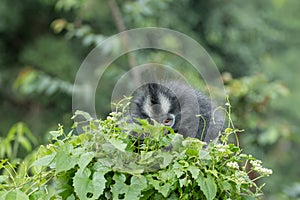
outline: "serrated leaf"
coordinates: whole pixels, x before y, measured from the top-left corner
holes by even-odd
[[[93,175],[93,181],[92,179],[93,189],[93,198],[98,199],[103,192],[105,188],[105,186],[106,180],[104,176],[106,174],[102,172],[95,172]]]
[[[127,146],[127,144],[120,140],[114,139],[116,138],[113,138],[109,139],[109,142],[117,149],[123,152],[125,152],[125,150]]]
[[[182,141],[184,140],[183,135],[179,134],[176,134],[169,137],[172,137],[171,144],[173,152],[174,151],[178,151],[182,146]]]
[[[93,152],[85,152],[87,153],[83,153],[80,157],[78,162],[78,166],[81,168],[79,170],[81,171],[85,169],[87,165],[91,162],[95,155],[95,153]]]
[[[138,176],[140,177],[134,176],[132,176],[130,181],[130,185],[127,185],[125,182],[126,178],[124,174],[117,174],[117,172],[113,177],[113,181],[114,179],[115,183],[112,187],[113,200],[114,199],[119,199],[118,196],[124,194],[124,199],[127,200],[139,200],[142,190],[146,188],[147,186],[147,182],[145,177],[143,176]]]
[[[146,164],[148,164],[154,161],[155,157],[154,159],[154,151],[148,151],[150,152],[142,151],[141,150],[140,157],[141,157],[139,161],[139,163]]]
[[[107,158],[100,158],[102,159],[98,159],[96,163],[94,164],[93,169],[96,171],[106,172],[105,173],[111,170],[112,165],[113,167],[113,162],[112,164],[111,159]]]
[[[192,165],[188,166],[188,169],[187,167],[188,171],[190,171],[191,174],[193,179],[197,179],[199,174],[200,170],[198,167]]]
[[[206,150],[201,150],[201,148],[198,152],[199,159],[204,160],[211,160],[211,156],[210,156],[208,151]]]
[[[86,168],[81,172],[82,171],[77,171],[75,175],[73,181],[74,179],[74,189],[78,197],[82,200],[88,200],[87,195],[90,191],[92,191],[92,182],[90,178],[91,172],[88,168]]]
[[[157,191],[165,197],[167,197],[168,196],[172,185],[168,183],[163,183],[163,182],[158,180],[150,179],[149,182]]]
[[[164,168],[166,167],[172,162],[173,158],[173,157],[170,152],[161,152],[159,155],[159,157],[163,158],[163,162],[164,163],[160,164],[160,168]]]
[[[56,173],[58,173],[64,171],[70,170],[72,168],[77,164],[78,158],[72,154],[73,147],[69,144],[67,143],[59,147],[55,160],[56,164]]]
[[[187,185],[188,183],[186,176],[185,178],[181,179],[179,179],[179,181],[180,187],[183,187]]]
[[[89,168],[85,168],[81,171],[77,171],[74,177],[74,189],[76,193],[81,200],[96,199],[98,199],[103,192],[105,188],[105,186],[106,180],[104,176],[106,172],[102,172],[98,171],[94,172],[92,179],[90,178],[91,174],[91,170]],[[92,197],[87,197],[87,195],[91,196]]]
[[[208,200],[213,200],[215,197],[217,193],[217,186],[215,182],[213,177],[209,175],[208,176],[207,178],[203,178],[205,177],[200,173],[197,180],[198,185],[204,194],[207,199]]]

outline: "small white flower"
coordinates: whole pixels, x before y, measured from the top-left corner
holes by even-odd
[[[267,176],[271,175],[273,172],[271,169],[264,168],[260,168],[256,171],[262,175]]]
[[[216,147],[218,152],[223,153],[227,151],[228,147],[227,145],[217,144]]]
[[[239,166],[237,162],[233,162],[231,161],[226,164],[229,168],[238,169],[239,169]]]
[[[114,117],[108,116],[107,119],[108,120],[116,121],[116,118]]]
[[[258,160],[251,160],[250,163],[252,166],[253,170],[257,171],[260,174],[264,176],[268,176],[272,174],[273,173],[271,169],[263,168],[262,165],[262,161]]]
[[[257,168],[261,167],[262,163],[262,161],[258,160],[250,160],[250,164],[255,168]]]

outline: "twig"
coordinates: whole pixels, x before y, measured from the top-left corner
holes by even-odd
[[[122,35],[124,37],[121,37],[122,42],[128,52],[129,50],[129,38],[127,33],[125,32],[123,31],[126,31],[126,27],[124,22],[122,18],[122,15],[118,6],[115,0],[108,0],[108,2],[111,12],[112,10],[112,15],[114,19],[116,26],[119,32],[124,32]],[[130,68],[133,69],[136,65],[136,60],[133,53],[128,53],[128,62]],[[136,70],[132,70],[131,72],[135,83],[138,84],[141,82],[140,79],[140,73]]]

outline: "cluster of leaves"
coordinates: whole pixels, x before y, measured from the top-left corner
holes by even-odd
[[[65,134],[63,127],[59,126],[58,130],[50,132],[53,142],[45,146],[41,146],[35,154],[37,159],[28,166],[24,162],[18,167],[23,169],[19,171],[5,159],[0,162],[0,169],[5,172],[0,177],[1,184],[0,191],[0,199],[65,199],[69,200],[76,199],[207,199],[255,199],[261,195],[261,186],[256,185],[255,180],[271,174],[271,170],[262,167],[261,162],[250,155],[243,154],[238,146],[228,143],[228,136],[239,131],[227,127],[219,142],[215,141],[207,144],[195,138],[184,138],[180,135],[173,132],[170,128],[157,124],[151,125],[146,121],[140,120],[141,125],[133,124],[127,124],[123,112],[113,112],[104,120],[95,120],[86,113],[78,111],[74,117],[80,117],[85,119],[84,124],[78,123],[73,128],[82,129],[83,133],[75,136],[72,132]],[[249,178],[249,173],[254,171],[259,174],[254,181]],[[251,170],[246,170],[247,162],[251,163]]]
[[[287,120],[283,119],[281,115],[278,114],[278,100],[285,98],[289,95],[289,90],[280,81],[270,81],[264,74],[259,74],[238,79],[232,79],[228,73],[224,73],[223,76],[226,86],[226,90],[231,98],[231,103],[235,109],[232,115],[234,123],[238,126],[243,126],[249,134],[243,135],[243,142],[242,146],[249,148],[251,145],[255,144],[254,148],[250,150],[251,152],[256,151],[260,153],[268,151],[272,152],[274,150],[258,148],[259,147],[263,147],[267,145],[276,145],[281,139],[285,140],[292,137],[291,128]]]

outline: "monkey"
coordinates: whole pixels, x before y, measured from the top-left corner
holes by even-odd
[[[149,123],[153,120],[165,126],[171,127],[175,132],[180,134],[184,137],[192,137],[197,138],[203,141],[208,142],[218,137],[219,132],[222,128],[222,116],[217,112],[215,112],[215,106],[205,94],[182,82],[168,81],[169,82],[153,83],[147,83],[138,88],[133,92],[130,109],[130,115],[131,121],[138,123],[136,119],[146,119]]]

